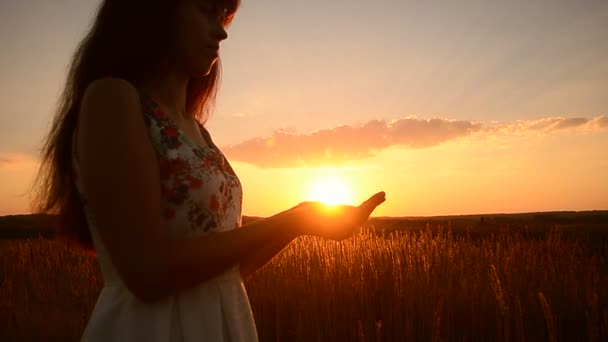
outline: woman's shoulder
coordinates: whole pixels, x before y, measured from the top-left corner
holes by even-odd
[[[89,116],[96,116],[95,120],[117,120],[124,121],[131,117],[138,116],[142,110],[141,105],[142,99],[140,91],[132,83],[125,79],[113,77],[103,77],[94,80],[88,84],[84,91],[80,105],[80,114],[83,118]]]
[[[139,93],[136,87],[126,79],[114,77],[102,77],[96,79],[89,83],[85,89],[83,97],[85,98],[92,95],[97,97],[116,96],[120,98],[137,96]]]

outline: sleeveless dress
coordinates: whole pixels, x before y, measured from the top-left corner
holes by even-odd
[[[127,341],[257,341],[258,337],[246,290],[241,278],[238,265],[218,276],[187,290],[173,294],[152,304],[146,304],[135,297],[126,287],[117,273],[98,232],[93,215],[87,207],[87,194],[78,176],[78,162],[75,148],[72,149],[72,160],[76,178],[75,182],[85,211],[103,278],[104,284],[80,341],[92,342]],[[214,143],[206,129],[198,124],[210,147],[196,145],[184,134],[153,98],[140,91],[139,95],[148,132],[156,153],[161,179],[161,210],[172,239],[181,239],[234,229],[242,225],[242,188],[238,178],[225,157]]]

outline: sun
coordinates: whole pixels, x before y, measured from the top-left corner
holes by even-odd
[[[315,180],[310,189],[308,196],[308,201],[318,201],[328,205],[343,204],[349,204],[353,202],[353,197],[350,186],[342,179],[338,177],[325,176],[325,177]]]

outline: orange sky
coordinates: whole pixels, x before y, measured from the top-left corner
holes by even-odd
[[[608,209],[608,97],[604,94],[608,86],[608,2],[602,1],[577,2],[562,0],[492,2],[473,0],[435,4],[406,0],[352,1],[345,5],[338,2],[245,0],[221,48],[224,74],[216,111],[206,126],[244,184],[244,215],[269,215],[320,195],[319,184],[333,178],[345,201],[354,204],[383,189],[388,198],[373,215],[402,216],[564,210]],[[65,69],[76,43],[84,36],[98,1],[82,0],[57,3],[41,1],[7,2],[0,3],[0,40],[5,52],[0,57],[0,101],[4,109],[0,125],[0,215],[28,212],[26,192],[38,165],[37,153],[52,118],[52,112],[65,78]]]

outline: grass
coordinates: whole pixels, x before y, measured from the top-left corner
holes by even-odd
[[[337,242],[302,236],[245,282],[261,341],[442,341],[446,340],[545,341],[595,341],[608,340],[608,243],[565,237],[554,228],[532,238],[519,231],[506,229],[486,232],[483,236],[468,233],[456,234],[441,225],[415,231],[397,230],[383,237],[365,231],[348,240]],[[0,241],[0,340],[78,340],[102,286],[102,280],[95,257],[75,253],[54,240],[36,239]]]

